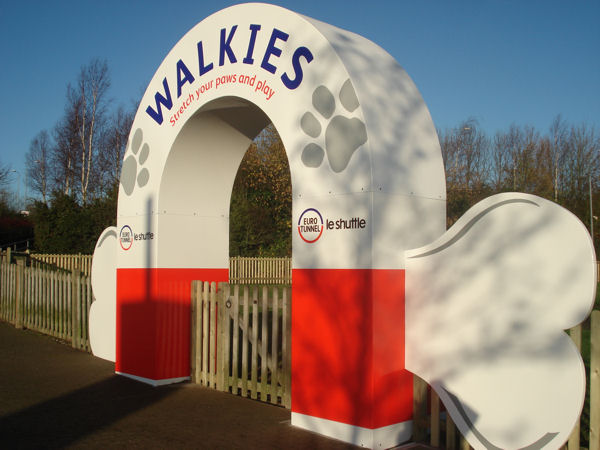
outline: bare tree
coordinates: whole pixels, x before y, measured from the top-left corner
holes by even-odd
[[[99,148],[98,139],[102,126],[103,116],[107,100],[106,96],[110,85],[110,80],[107,62],[96,59],[82,67],[78,78],[76,87],[68,86],[67,93],[67,101],[69,108],[75,115],[75,125],[78,139],[79,175],[79,193],[82,203],[86,203],[90,190],[90,182],[94,177],[94,172],[97,168],[94,163]]]
[[[510,139],[507,133],[499,131],[495,134],[491,150],[490,171],[490,179],[492,188],[496,192],[506,191],[510,189],[511,184],[507,174],[512,173],[510,169],[511,153],[511,146]]]
[[[536,185],[533,193],[548,199],[556,199],[558,202],[558,188],[555,182],[556,177],[558,173],[553,145],[549,136],[541,136],[537,145],[536,158],[536,167],[534,171],[536,177],[535,181]]]
[[[490,163],[489,152],[490,147],[489,140],[479,126],[478,122],[472,118],[461,123],[455,128],[442,132],[438,132],[446,174],[446,181],[448,197],[447,208],[448,225],[450,225],[473,204],[487,195],[488,188],[489,168]]]
[[[597,191],[600,174],[600,138],[592,127],[583,124],[578,126],[572,126],[568,132],[564,160],[564,169],[561,178],[561,189],[565,202],[574,213],[585,219],[589,200],[588,189],[591,182],[593,191]]]
[[[109,111],[108,91],[110,84],[107,62],[94,60],[81,68],[76,84],[67,86],[66,102],[63,115],[53,130],[54,143],[48,163],[50,167],[48,178],[49,187],[47,191],[57,190],[76,199],[83,206],[92,199],[97,198],[108,193],[118,184],[123,156],[132,122],[134,112],[123,107]]]
[[[469,191],[478,190],[486,183],[489,173],[489,141],[485,134],[480,128],[477,121],[472,119],[463,122],[456,128],[440,133],[440,139],[447,180],[450,189],[455,189]]]
[[[51,168],[50,163],[52,148],[52,142],[49,134],[45,129],[37,134],[30,144],[25,160],[27,179],[27,183],[31,189],[42,197],[44,203],[47,203],[50,185],[49,181]]]
[[[492,185],[497,188],[533,193],[537,191],[540,177],[540,159],[542,155],[540,144],[541,140],[539,132],[530,126],[522,127],[512,124],[507,131],[495,133],[492,157]]]
[[[10,179],[10,173],[11,171],[9,167],[1,163],[0,164],[0,187],[3,187],[9,184],[11,180]]]
[[[554,201],[558,203],[559,185],[559,177],[561,172],[561,168],[564,158],[565,150],[565,142],[568,130],[566,124],[560,115],[557,115],[550,126],[550,138],[549,142],[550,146],[550,153],[552,168],[553,181]]]
[[[55,143],[50,160],[51,170],[52,176],[50,180],[51,184],[50,191],[57,190],[67,195],[72,195],[74,192],[74,187],[78,166],[79,142],[77,132],[78,128],[76,111],[76,105],[67,103],[63,117],[56,125],[53,132]]]
[[[515,190],[531,193],[536,193],[537,187],[537,176],[539,171],[538,162],[538,154],[540,138],[540,134],[532,126],[527,126],[520,128],[516,128],[517,132],[513,155],[513,170],[515,170],[516,175],[515,179],[517,184]]]
[[[102,185],[105,192],[118,185],[120,177],[122,162],[126,147],[134,116],[134,110],[126,110],[123,106],[119,106],[109,119],[103,135],[101,152],[99,154],[99,165],[102,171]]]
[[[447,216],[449,225],[479,199],[492,193],[511,190],[535,194],[559,202],[586,223],[595,221],[592,211],[600,211],[600,137],[594,128],[584,124],[573,126],[568,124],[558,115],[551,124],[548,134],[542,135],[532,126],[511,125],[507,130],[497,132],[487,154],[488,144],[484,134],[478,130],[476,122],[468,121],[461,123],[458,127],[439,133],[447,180]]]

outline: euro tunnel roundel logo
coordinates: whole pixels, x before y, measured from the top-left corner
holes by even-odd
[[[124,250],[128,250],[131,248],[133,241],[133,235],[131,227],[127,225],[124,225],[121,229],[119,235],[119,241],[122,249]]]
[[[324,229],[324,221],[319,211],[313,208],[307,208],[300,216],[298,222],[298,232],[303,241],[307,243],[315,243],[321,236]]]

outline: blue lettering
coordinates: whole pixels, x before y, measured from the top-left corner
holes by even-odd
[[[283,51],[275,46],[277,39],[279,39],[283,41],[287,41],[289,34],[286,33],[275,28],[272,33],[271,37],[261,64],[261,67],[266,70],[273,74],[276,72],[276,67],[269,63],[269,60],[272,55],[279,57]]]
[[[231,42],[237,28],[237,25],[234,25],[231,30],[227,38],[225,38],[226,32],[225,28],[221,29],[220,38],[220,47],[219,66],[223,66],[225,61],[225,52],[228,58],[231,63],[236,63],[237,61],[236,57],[231,48]]]
[[[181,97],[181,88],[186,82],[193,83],[195,79],[194,78],[186,66],[180,58],[177,63],[177,98]],[[182,72],[184,76],[182,77]]]
[[[204,59],[203,48],[202,40],[197,43],[198,54],[199,68],[199,75],[201,76],[213,69],[213,63],[208,64],[207,67],[204,63]]]
[[[165,93],[166,97],[159,92],[156,92],[155,95],[156,111],[150,106],[147,107],[146,112],[160,125],[163,121],[163,117],[162,113],[161,104],[168,110],[172,109],[173,104],[171,95],[170,91],[166,77],[165,77],[163,81],[163,86]]]
[[[247,54],[243,61],[244,64],[254,64],[254,59],[252,58],[256,40],[257,32],[261,29],[261,25],[254,24],[250,25],[251,34]]]
[[[312,61],[314,57],[309,49],[304,47],[297,48],[292,57],[292,65],[294,72],[295,77],[292,81],[285,72],[281,77],[282,82],[288,89],[292,90],[297,88],[301,83],[303,79],[303,72],[302,67],[300,63],[300,58],[304,57],[308,64]]]

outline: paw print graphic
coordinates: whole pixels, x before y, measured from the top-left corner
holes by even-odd
[[[126,195],[129,196],[132,194],[136,184],[140,188],[144,186],[148,183],[150,175],[148,169],[140,167],[147,161],[150,151],[149,145],[145,143],[141,146],[143,139],[143,132],[141,128],[137,128],[130,143],[131,154],[124,161],[122,166],[121,179],[120,181]],[[138,173],[138,164],[141,169]]]
[[[312,105],[322,118],[328,121],[325,131],[324,147],[314,142],[307,144],[303,150],[301,160],[306,167],[315,168],[320,167],[326,153],[330,167],[334,172],[339,173],[346,169],[352,156],[358,148],[367,141],[366,125],[358,118],[348,118],[340,114],[334,115],[336,111],[336,98],[326,86],[318,86],[312,94]],[[348,113],[354,112],[359,107],[359,101],[349,78],[342,86],[339,93],[339,100],[344,110]],[[319,138],[322,133],[322,126],[320,121],[312,112],[306,112],[301,119],[301,127],[305,134],[313,138]]]

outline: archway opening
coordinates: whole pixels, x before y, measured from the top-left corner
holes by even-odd
[[[161,383],[179,381],[189,376],[190,326],[190,284],[192,280],[227,281],[229,264],[229,216],[232,188],[241,161],[251,143],[271,121],[263,111],[251,102],[237,97],[223,97],[205,105],[186,122],[172,144],[161,175],[157,201],[150,196],[137,198],[149,209],[144,211],[148,233],[156,244],[145,248],[145,270],[122,270],[117,281],[128,287],[122,289],[118,317],[119,329],[129,330],[117,335],[117,372],[131,374],[141,379],[157,380]],[[145,340],[146,344],[140,348],[140,339]],[[145,330],[141,339],[138,330]],[[161,338],[152,338],[152,332]]]
[[[230,231],[229,252],[230,257],[290,257],[292,250],[292,227],[291,223],[292,203],[291,175],[287,155],[282,141],[272,122],[254,139],[241,161],[233,186],[231,198],[229,227]]]
[[[158,232],[162,235],[157,250],[157,266],[162,267],[185,268],[227,268],[230,251],[230,209],[234,183],[243,159],[256,137],[258,142],[263,142],[265,133],[261,133],[271,122],[264,112],[254,104],[238,97],[223,97],[207,104],[191,117],[178,135],[170,151],[162,176],[158,202]],[[287,158],[284,151],[278,161],[288,173]],[[185,236],[185,251],[175,253],[173,249],[180,245],[183,236]],[[269,184],[260,186],[254,178],[252,184],[263,189]],[[257,176],[263,176],[268,172],[263,169]],[[263,197],[267,198],[269,193],[265,190]],[[255,156],[268,154],[262,151]],[[290,192],[290,210],[291,206],[291,187]]]
[[[157,327],[162,329],[161,342],[155,353],[157,375],[147,377],[174,380],[189,373],[189,356],[190,328],[189,312],[190,282],[194,280],[226,282],[229,278],[230,224],[237,225],[236,217],[244,216],[248,211],[236,210],[234,198],[240,192],[233,189],[237,175],[247,198],[249,194],[259,201],[247,205],[255,216],[243,217],[250,233],[261,227],[261,245],[246,249],[250,252],[261,251],[272,256],[285,252],[283,256],[291,256],[291,186],[289,165],[283,144],[269,118],[259,107],[249,101],[235,97],[223,97],[207,104],[191,117],[182,128],[170,149],[162,174],[157,204],[156,219],[157,235],[156,252],[147,267],[156,267],[157,271],[148,271],[146,283],[148,287],[144,297],[152,300]],[[272,190],[273,186],[282,191],[277,200]],[[246,155],[246,161],[254,164],[253,171],[247,171],[248,165],[243,162]],[[280,202],[279,212],[268,211]],[[277,221],[281,222],[278,231],[271,227]],[[169,367],[169,372],[162,373],[162,367]],[[278,235],[278,241],[272,239],[273,234]],[[172,360],[179,361],[176,368]]]

